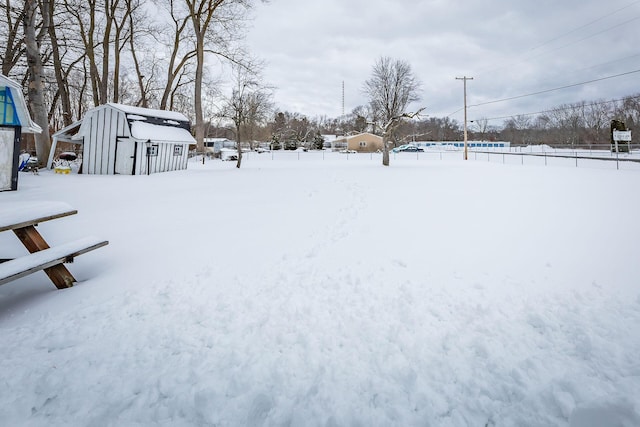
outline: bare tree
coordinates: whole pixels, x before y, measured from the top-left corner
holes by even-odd
[[[401,60],[393,60],[388,57],[381,57],[374,64],[371,77],[365,82],[363,90],[368,97],[371,110],[373,114],[372,123],[382,131],[383,143],[383,165],[389,166],[389,152],[388,141],[393,131],[403,119],[417,117],[423,109],[410,113],[405,110],[413,102],[420,101],[419,90],[421,85],[419,81],[414,75],[410,65],[406,62]]]
[[[177,87],[184,85],[185,78],[185,68],[189,62],[197,53],[193,48],[194,42],[189,31],[190,15],[179,6],[183,0],[169,0],[168,7],[169,18],[172,24],[172,31],[170,37],[167,43],[170,47],[169,61],[166,68],[166,79],[160,102],[160,109],[172,109],[171,98]]]
[[[204,152],[204,132],[205,128],[203,102],[203,86],[205,53],[213,54],[239,64],[245,53],[240,49],[236,51],[233,43],[242,35],[240,30],[244,12],[251,6],[253,0],[184,0],[189,12],[189,17],[195,39],[195,53],[196,63],[194,87],[195,125],[195,135],[198,151]]]
[[[489,126],[489,122],[486,117],[483,117],[474,121],[473,120],[473,124],[477,133],[480,135],[481,140],[485,141]]]
[[[41,58],[40,49],[36,37],[36,18],[38,7],[37,0],[26,0],[24,4],[24,12],[22,16],[23,20],[29,79],[28,98],[31,111],[34,117],[34,121],[42,128],[42,132],[35,135],[36,149],[36,154],[40,163],[47,161],[51,147],[51,143],[49,133],[49,124],[46,105],[44,99],[44,70]]]
[[[611,114],[609,106],[601,100],[599,102],[595,102],[584,106],[583,113],[583,120],[589,143],[609,143],[607,132],[609,130],[610,120],[609,118]]]
[[[51,0],[43,0],[41,7],[44,26],[47,30],[52,51],[53,67],[57,85],[57,94],[61,104],[62,112],[63,126],[69,126],[73,121],[71,110],[71,102],[68,85],[66,81],[66,75],[62,61],[61,47],[58,40],[56,25],[54,20],[55,12],[55,1]],[[55,101],[52,104],[52,110],[55,108]],[[52,111],[48,116],[54,115]]]
[[[136,77],[136,81],[140,95],[140,99],[135,104],[144,108],[148,108],[149,94],[149,85],[152,80],[153,82],[153,75],[147,77],[146,84],[144,80],[145,76],[144,76],[138,56],[135,40],[136,40],[138,33],[138,29],[135,23],[141,21],[144,15],[137,16],[140,9],[140,5],[139,0],[125,0],[125,4],[128,11],[129,27],[129,32],[128,37],[129,47],[134,66]],[[154,71],[152,67],[150,71]]]
[[[238,157],[236,168],[241,168],[242,152],[243,132],[253,123],[264,121],[268,115],[272,108],[271,95],[268,88],[261,84],[260,77],[257,72],[253,72],[243,66],[234,66],[234,85],[231,96],[225,100],[220,113],[221,117],[229,119],[234,123]]]
[[[19,63],[25,52],[25,47],[23,41],[23,17],[24,10],[13,6],[10,0],[5,0],[0,6],[2,13],[0,17],[0,40],[4,43],[0,43],[3,47],[0,53],[1,74],[8,76],[13,68]]]

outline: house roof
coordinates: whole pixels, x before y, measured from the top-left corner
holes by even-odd
[[[352,135],[346,136],[336,139],[336,141],[348,141],[357,137],[361,137],[364,135],[369,136],[375,139],[382,140],[382,137],[377,135],[366,132],[364,133],[360,133]]]
[[[19,84],[0,73],[0,87],[5,87],[10,89],[16,111],[17,114],[22,127],[22,132],[29,133],[42,133],[42,128],[31,119],[23,93],[22,88]]]

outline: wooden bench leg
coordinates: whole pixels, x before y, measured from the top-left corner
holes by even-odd
[[[34,253],[49,248],[49,246],[36,229],[35,226],[31,225],[23,228],[13,230],[16,235],[21,241],[30,253]],[[43,270],[58,289],[71,288],[76,280],[63,264],[59,264]]]

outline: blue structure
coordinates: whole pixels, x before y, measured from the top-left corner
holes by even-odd
[[[30,133],[39,133],[43,130],[31,120],[22,91],[21,86],[5,76],[0,75],[0,191],[13,190],[17,190],[20,147],[21,135],[23,132]]]
[[[430,147],[455,149],[464,147],[464,141],[419,141],[412,144],[425,148]],[[510,147],[510,142],[506,141],[468,141],[467,144],[468,148],[485,149],[502,149]]]

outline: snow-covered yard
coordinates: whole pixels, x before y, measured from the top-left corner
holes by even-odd
[[[81,282],[69,290],[57,291],[41,272],[0,287],[0,424],[8,426],[201,426],[277,425],[306,426],[639,426],[640,417],[640,171],[499,164],[479,161],[392,159],[391,167],[383,169],[377,156],[304,156],[278,161],[266,154],[247,156],[240,171],[233,162],[190,162],[188,170],[147,176],[20,174],[19,191],[0,193],[0,204],[21,200],[61,200],[79,209],[78,215],[41,224],[38,230],[53,244],[93,234],[110,240],[110,245],[80,257],[68,267]],[[12,233],[0,233],[0,258],[25,252]]]

